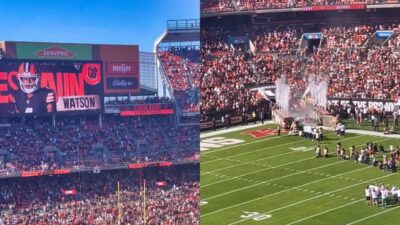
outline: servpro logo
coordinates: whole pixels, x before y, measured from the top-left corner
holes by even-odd
[[[74,57],[75,53],[73,52],[60,47],[51,47],[41,50],[37,51],[35,54],[39,57],[57,57],[66,58],[70,58]]]

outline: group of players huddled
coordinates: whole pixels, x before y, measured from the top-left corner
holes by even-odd
[[[371,184],[371,185],[366,186],[365,190],[365,198],[366,202],[368,205],[377,206],[377,208],[380,204],[382,208],[386,208],[388,207],[388,203],[392,203],[392,205],[398,205],[400,200],[400,188],[394,185],[390,188],[384,185]]]
[[[400,161],[400,148],[392,145],[390,147],[389,152],[385,152],[384,146],[379,144],[379,146],[375,143],[369,142],[362,146],[358,151],[354,145],[353,145],[348,148],[348,154],[346,148],[342,146],[342,145],[339,141],[336,146],[336,150],[335,155],[338,159],[348,160],[352,160],[356,163],[365,164],[377,167],[383,171],[391,171],[396,174],[397,170],[397,167]],[[327,146],[322,149],[319,144],[315,149],[315,154],[316,158],[323,157],[330,157],[329,152]]]

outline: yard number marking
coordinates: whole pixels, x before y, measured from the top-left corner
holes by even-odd
[[[312,147],[296,147],[294,148],[290,148],[291,150],[298,151],[303,151],[304,152],[309,151],[315,149]]]
[[[269,218],[272,217],[271,215],[267,214],[261,214],[257,212],[253,212],[243,211],[244,214],[240,216],[241,218],[254,220],[255,221],[261,221]]]
[[[208,150],[211,148],[218,148],[223,147],[229,145],[234,145],[245,142],[244,140],[236,139],[232,138],[228,139],[224,137],[216,137],[207,139],[201,141],[200,146],[200,150],[203,151]]]
[[[208,204],[208,202],[206,201],[200,201],[200,206],[202,206]]]

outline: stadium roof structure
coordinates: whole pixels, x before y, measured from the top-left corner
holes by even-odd
[[[169,47],[190,46],[199,48],[200,44],[200,19],[184,19],[182,20],[167,20],[167,28],[155,41],[153,47],[153,52],[157,54],[164,46],[167,50]],[[163,85],[163,96],[167,96],[166,91],[168,88],[171,98],[174,99],[172,87],[165,75],[161,73],[159,76],[162,81]],[[160,63],[157,57],[157,72],[160,73]]]
[[[153,51],[156,52],[161,43],[167,43],[190,42],[200,42],[200,19],[186,19],[184,20],[167,20],[167,28],[165,32],[155,41]]]

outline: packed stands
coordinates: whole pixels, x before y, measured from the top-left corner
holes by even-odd
[[[240,11],[248,11],[270,9],[300,8],[314,6],[330,6],[339,5],[362,4],[372,5],[377,4],[396,4],[400,3],[400,0],[298,0],[300,1],[292,0],[218,0],[209,0],[205,1],[202,1],[201,8],[201,12],[204,14],[212,14],[225,12]]]
[[[202,55],[202,63],[201,102],[200,107],[203,117],[207,114],[214,111],[223,111],[232,109],[239,113],[250,105],[255,105],[257,100],[254,93],[248,92],[243,85],[245,83],[254,82],[254,74],[244,51],[239,48],[232,48],[227,44],[219,42],[213,43],[205,43],[203,46]]]
[[[308,78],[317,75],[330,79],[328,97],[391,99],[397,101],[399,95],[400,73],[399,22],[387,22],[385,23],[338,24],[330,24],[315,26],[311,28],[299,26],[288,26],[284,29],[280,28],[254,26],[250,29],[230,31],[220,27],[208,27],[202,47],[202,60],[201,107],[202,121],[212,120],[212,113],[234,109],[240,111],[256,105],[260,98],[249,89],[245,88],[246,84],[251,83],[258,85],[266,83],[274,83],[277,77],[284,76],[286,77],[292,89],[292,95],[300,96],[304,91]],[[310,48],[300,48],[301,35],[306,32],[321,32],[323,36],[322,45]],[[370,41],[375,31],[388,30],[394,31],[394,35],[382,46],[375,45]],[[253,47],[244,45],[233,45],[228,42],[228,38],[235,35],[239,36],[246,33]]]
[[[0,223],[5,225],[22,224],[52,224],[56,225],[67,224],[73,225],[84,224],[102,225],[109,224],[117,224],[119,208],[121,213],[121,224],[199,224],[199,172],[197,166],[180,166],[161,169],[147,169],[143,171],[133,170],[118,170],[102,171],[98,174],[85,173],[48,177],[1,179],[0,184]],[[117,182],[121,187],[119,193],[117,191]],[[144,192],[144,179],[146,183],[146,192]],[[120,199],[120,207],[118,207],[118,194]],[[146,223],[143,222],[146,217]]]
[[[187,78],[185,75],[185,68],[184,63],[182,58],[172,53],[166,51],[161,53],[160,54],[160,58],[166,72],[166,74],[170,80],[173,89],[179,91],[185,90],[189,88],[189,83]]]
[[[284,54],[289,52],[289,51],[298,47],[299,37],[299,32],[295,29],[289,29],[282,31],[270,32],[266,32],[256,35],[253,40],[257,52],[271,53],[275,53]]]
[[[191,77],[188,76],[188,74],[192,74],[194,69],[198,66],[199,60],[199,49],[192,47],[171,47],[159,53],[159,57],[162,64],[164,70],[169,79],[173,89],[177,91],[187,90],[190,86],[189,81]]]
[[[234,11],[233,2],[230,0],[203,0],[205,1],[201,1],[201,5],[200,6],[202,13],[210,13],[225,12]]]
[[[191,63],[190,61],[189,65],[191,78],[192,80],[192,87],[196,88],[200,87],[200,73],[201,65],[198,63]],[[200,59],[200,56],[199,57]]]
[[[24,170],[33,169],[38,170],[55,168],[59,166],[55,158],[54,153],[44,151],[45,143],[37,139],[32,129],[22,126],[16,126],[14,127],[3,127],[0,131],[0,149],[6,150],[11,154],[11,158],[8,160],[3,159],[2,168],[0,168],[0,171],[4,171],[15,172],[19,170]]]
[[[176,99],[179,106],[183,111],[188,112],[199,112],[198,103],[199,105],[198,96],[198,89],[200,81],[199,78],[199,67],[200,69],[199,60],[199,49],[192,47],[171,47],[159,53],[160,62],[165,74],[168,78],[170,85],[172,86],[173,94]]]
[[[73,168],[125,164],[130,163],[164,161],[181,161],[195,156],[198,151],[196,139],[198,135],[191,127],[187,128],[183,127],[180,129],[187,129],[192,132],[180,132],[174,128],[174,124],[171,118],[167,116],[133,117],[125,117],[109,115],[103,117],[101,127],[95,117],[57,117],[55,126],[53,126],[51,118],[32,118],[24,122],[17,120],[0,130],[1,139],[0,150],[7,151],[9,156],[2,163],[1,173],[14,173],[22,171],[42,170],[46,171],[61,168]],[[180,143],[170,138],[185,139],[185,143]]]

